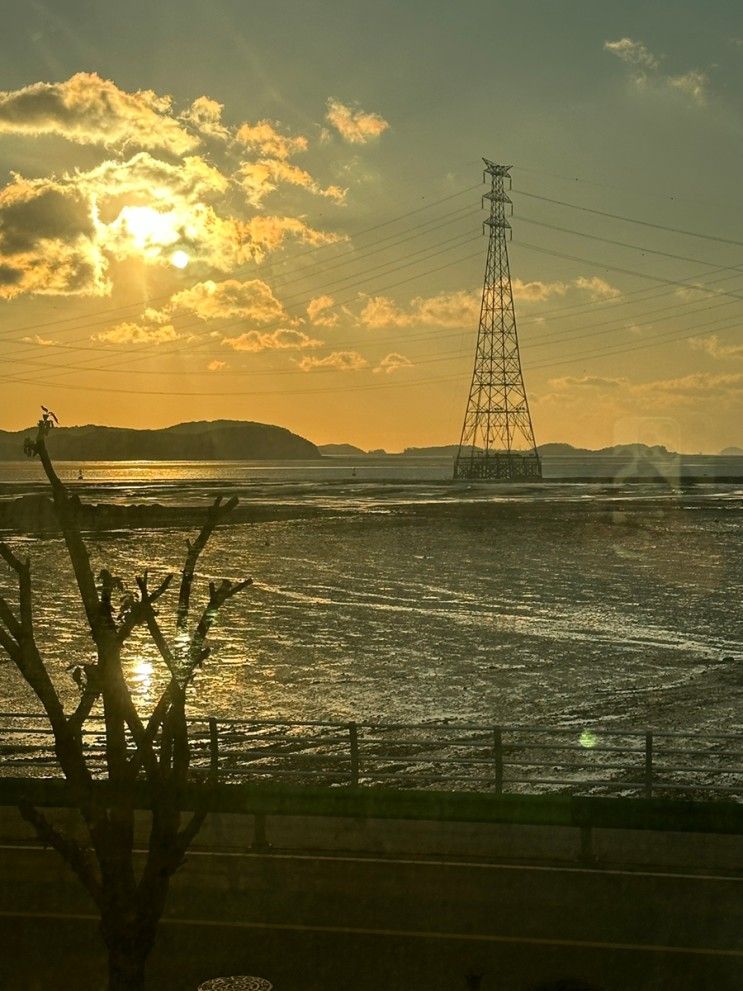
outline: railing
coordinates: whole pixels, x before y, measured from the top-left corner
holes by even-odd
[[[219,777],[224,782],[269,781],[338,786],[442,790],[500,794],[556,793],[637,797],[679,797],[743,801],[743,734],[718,734],[523,725],[493,725],[448,723],[405,724],[383,723],[223,719],[216,722]],[[58,777],[50,729],[42,716],[26,713],[0,713],[0,776]],[[209,719],[189,719],[193,772],[207,771],[211,755]],[[106,773],[103,723],[90,720],[84,733],[90,768],[98,774]]]

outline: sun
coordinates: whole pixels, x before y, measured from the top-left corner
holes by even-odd
[[[171,254],[170,261],[173,266],[179,269],[185,269],[189,263],[190,257],[187,252],[181,249],[178,249]]]

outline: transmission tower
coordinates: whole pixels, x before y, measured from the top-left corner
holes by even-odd
[[[521,366],[507,247],[507,233],[512,228],[506,217],[506,207],[513,208],[505,187],[506,179],[511,189],[510,166],[498,165],[484,158],[485,166],[483,181],[490,176],[491,190],[483,196],[490,202],[490,214],[483,224],[489,226],[489,239],[473,374],[459,448],[454,467],[454,478],[470,480],[512,480],[541,478],[541,463],[536,447]]]

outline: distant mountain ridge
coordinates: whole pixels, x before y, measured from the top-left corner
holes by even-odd
[[[549,457],[574,456],[655,458],[671,458],[680,456],[676,453],[660,445],[650,446],[643,444],[622,444],[596,450],[581,448],[564,443],[548,443],[537,447],[540,455]],[[386,452],[382,450],[365,451],[350,444],[320,445],[321,453],[334,455],[347,454],[376,456],[385,455],[400,457],[455,457],[459,448],[459,444],[441,445],[425,447],[409,447],[400,452]],[[734,453],[735,449],[729,449],[722,454]]]
[[[203,460],[306,460],[321,458],[320,451],[312,442],[282,427],[249,421],[218,420],[188,422],[157,429],[138,429],[90,425],[54,428],[48,442],[50,452],[56,460],[69,461],[171,460],[178,461]],[[19,431],[0,431],[0,461],[23,460],[23,439],[34,435],[35,427]]]

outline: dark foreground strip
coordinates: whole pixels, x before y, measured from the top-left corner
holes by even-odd
[[[220,784],[208,790],[195,784],[185,787],[179,797],[182,810],[208,805],[211,812],[259,815],[319,816],[581,827],[586,828],[610,828],[743,835],[743,802],[728,802],[588,797],[559,794],[541,795],[497,795],[459,792],[441,792],[355,787],[340,788],[270,783]],[[44,807],[71,807],[74,803],[64,780],[16,778],[0,778],[0,805],[15,805],[22,800]],[[146,782],[138,782],[135,791],[135,807],[146,811],[150,805]],[[116,793],[102,781],[95,784],[101,798],[114,806],[117,801]]]
[[[263,852],[191,848],[187,855],[187,860],[213,859],[292,861],[391,866],[409,866],[438,869],[461,869],[491,871],[532,872],[626,877],[636,879],[652,878],[701,882],[743,883],[743,874],[716,874],[678,870],[646,870],[641,867],[626,868],[595,866],[574,866],[558,864],[505,863],[483,860],[454,860],[443,857],[407,857],[318,852]],[[57,858],[56,851],[35,843],[0,843],[0,851],[35,853]],[[140,857],[145,857],[148,851],[144,848],[135,848],[133,852]]]
[[[566,947],[571,948],[720,957],[743,958],[743,950],[623,943],[469,933],[454,933],[405,930],[251,922],[224,922],[213,920],[163,918],[161,925],[225,929],[324,933],[328,934],[440,940]],[[72,921],[99,922],[98,917],[91,914],[45,913],[0,911],[0,919],[40,919],[58,921]]]

